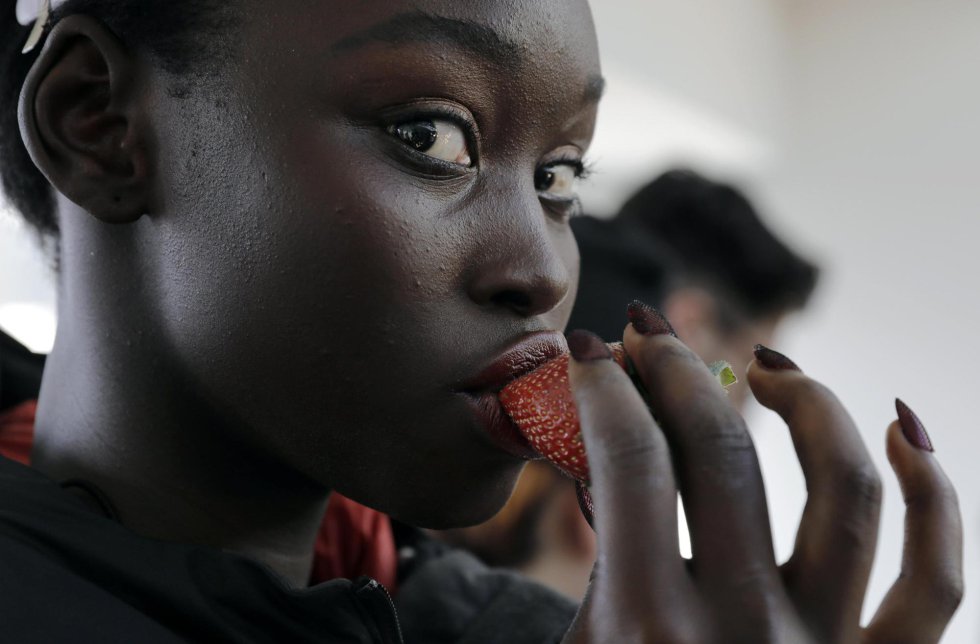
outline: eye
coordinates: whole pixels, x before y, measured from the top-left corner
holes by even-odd
[[[406,122],[390,126],[388,132],[413,149],[421,153],[443,161],[463,166],[470,167],[472,163],[464,131],[456,124],[447,120],[434,119]]]
[[[577,162],[575,164],[559,163],[543,166],[537,169],[534,176],[536,190],[549,196],[560,199],[573,199],[575,195],[575,187],[576,179],[580,177],[583,171],[581,163]]]

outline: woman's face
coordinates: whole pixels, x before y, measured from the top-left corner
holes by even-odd
[[[246,3],[239,54],[215,82],[184,95],[158,85],[153,125],[159,147],[160,199],[164,211],[139,222],[158,294],[154,315],[178,371],[232,430],[288,467],[317,482],[409,522],[437,528],[471,523],[490,517],[506,500],[523,462],[495,444],[486,430],[485,400],[461,389],[499,387],[500,368],[490,378],[477,376],[511,347],[539,331],[561,332],[573,304],[579,257],[567,220],[576,208],[570,182],[592,137],[601,82],[594,30],[585,0],[505,0],[490,2],[374,0],[349,4],[295,1]],[[538,359],[554,350],[556,335],[538,335],[507,365],[526,370],[523,354]]]

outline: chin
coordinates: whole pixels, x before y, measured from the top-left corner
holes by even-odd
[[[416,497],[402,507],[388,512],[390,516],[402,522],[421,528],[441,530],[474,526],[489,520],[499,512],[510,498],[523,464],[514,470],[513,475],[480,485],[473,481],[468,481],[458,486],[448,485],[441,486],[438,494],[427,495],[425,503],[418,503],[420,498]],[[448,495],[447,490],[460,492]]]

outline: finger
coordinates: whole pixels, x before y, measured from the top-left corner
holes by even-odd
[[[601,579],[615,579],[615,584],[640,601],[648,602],[647,589],[669,595],[685,575],[678,547],[676,491],[667,443],[627,374],[613,361],[604,343],[591,333],[576,331],[568,335],[569,347],[575,359],[570,361],[569,374],[589,463],[592,495],[596,506],[595,521]]]
[[[853,629],[857,626],[875,551],[882,493],[880,478],[852,420],[837,398],[825,387],[805,375],[781,354],[760,346],[747,374],[750,389],[761,404],[777,412],[788,425],[807,485],[808,496],[801,521],[793,554],[782,570],[788,588],[818,623],[831,624],[830,629]],[[824,633],[833,641],[836,633]]]
[[[763,483],[754,446],[741,417],[727,399],[725,392],[700,358],[676,339],[663,335],[643,335],[630,326],[624,337],[625,346],[646,388],[651,408],[659,420],[674,455],[675,468],[691,533],[692,569],[710,582],[708,586],[750,601],[756,597],[745,593],[745,588],[754,587],[763,591],[777,582],[775,565]]]
[[[926,644],[937,642],[963,597],[962,528],[958,501],[954,488],[931,452],[913,445],[906,437],[899,422],[895,422],[888,428],[887,449],[889,460],[900,484],[906,505],[905,538],[901,574],[889,591],[866,630],[865,641],[871,644],[902,642]],[[912,425],[914,439],[921,424],[912,415],[904,414],[903,420]],[[927,439],[918,445],[931,445]]]

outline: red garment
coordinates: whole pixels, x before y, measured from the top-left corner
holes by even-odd
[[[33,431],[36,409],[36,401],[27,401],[0,413],[0,454],[10,459],[29,466],[31,448],[33,439]]]
[[[336,578],[352,579],[364,575],[372,577],[394,594],[396,582],[397,555],[389,517],[333,492],[315,543],[315,551],[311,582],[313,584]],[[27,401],[0,414],[0,455],[29,466],[37,401]]]

